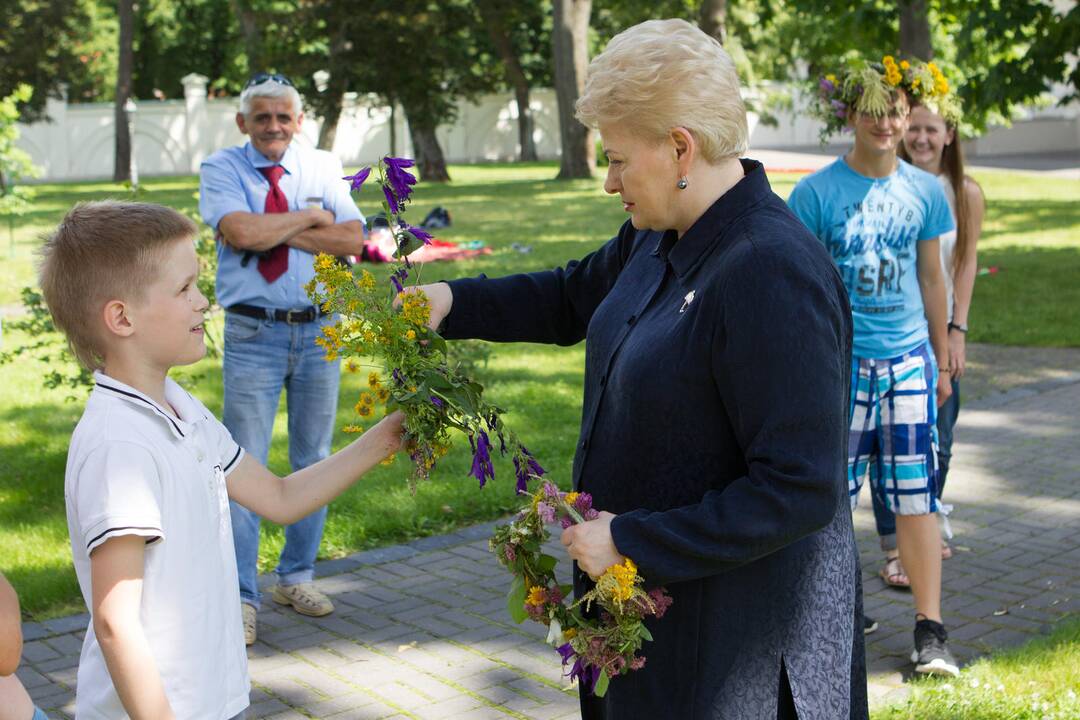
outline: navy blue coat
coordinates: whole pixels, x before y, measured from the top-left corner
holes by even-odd
[[[446,337],[570,344],[587,340],[582,424],[573,467],[573,487],[593,495],[595,507],[618,514],[611,527],[617,550],[634,560],[648,584],[665,584],[675,602],[664,618],[649,624],[655,640],[645,644],[646,668],[612,680],[606,698],[582,700],[585,718],[776,719],[782,663],[801,720],[866,718],[865,680],[858,567],[845,477],[852,320],[844,286],[827,252],[771,190],[761,164],[743,160],[745,177],[708,209],[685,235],[635,230],[628,221],[604,247],[562,269],[496,279],[478,278],[450,282],[455,302],[444,327]],[[579,594],[589,580],[575,572]]]

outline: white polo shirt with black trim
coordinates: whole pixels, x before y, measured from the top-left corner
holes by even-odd
[[[90,553],[113,536],[134,535],[147,539],[140,619],[172,708],[177,718],[229,719],[248,707],[250,685],[243,637],[237,574],[225,477],[239,464],[244,453],[221,423],[201,403],[170,379],[166,379],[166,408],[140,392],[101,373],[95,373],[96,384],[70,443],[65,478],[65,500],[76,575],[87,607],[92,608]],[[102,720],[127,717],[109,675],[91,620],[85,637],[78,668],[76,710],[79,719]]]

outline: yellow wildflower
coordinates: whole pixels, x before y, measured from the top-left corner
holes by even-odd
[[[579,496],[579,492],[570,492],[565,495],[564,501],[565,499],[566,504],[571,505],[575,503]]]
[[[384,386],[380,386],[376,391],[376,396],[379,402],[384,403],[388,400],[390,396],[390,392]]]
[[[563,636],[566,641],[571,641],[577,634],[577,628],[567,628],[563,630]]]
[[[838,81],[836,76],[834,74],[830,73],[825,76],[827,80],[835,85],[836,85]]]
[[[360,279],[356,282],[362,290],[369,291],[375,288],[376,284],[375,278],[370,272],[365,269],[362,269]]]
[[[634,588],[638,578],[636,565],[627,557],[621,565],[613,565],[605,571],[605,575],[607,575],[615,580],[614,586],[611,588],[613,599],[620,603],[629,599],[633,594]]]
[[[526,604],[540,606],[544,604],[546,599],[546,594],[544,588],[538,586],[534,586],[530,588],[528,596],[526,600]]]
[[[890,55],[885,55],[883,58],[883,64],[887,67],[891,65],[895,65],[895,58]]]
[[[356,373],[360,370],[360,365],[358,361],[353,358],[350,358],[346,361],[345,366],[346,370],[350,373]]]
[[[386,466],[390,466],[395,462],[396,458],[396,454],[389,456],[385,459],[380,462],[381,465]]]
[[[365,405],[370,406],[374,405],[374,397],[370,393],[366,392],[362,392],[359,397],[359,402]]]
[[[363,417],[366,417],[372,414],[372,410],[371,406],[365,405],[358,403],[355,408],[357,414]]]
[[[405,336],[408,341],[412,341],[416,339],[416,334],[414,330],[410,329],[411,330],[408,330]]]
[[[919,88],[920,84],[920,78],[916,77],[912,81],[911,85],[913,90],[917,90]]]
[[[334,257],[328,254],[320,253],[316,257],[314,263],[316,270],[325,271],[333,269],[336,261]]]
[[[910,64],[908,61],[904,60],[900,62],[900,66],[902,70],[907,70],[910,68]]]
[[[342,431],[347,434],[359,434],[364,432],[364,427],[357,425],[350,425],[343,426]]]
[[[372,390],[376,390],[380,385],[380,379],[378,373],[372,371],[368,377],[368,385]]]

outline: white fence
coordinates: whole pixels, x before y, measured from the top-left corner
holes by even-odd
[[[235,125],[236,98],[206,98],[206,78],[193,74],[184,78],[185,100],[139,102],[135,115],[133,146],[140,177],[197,174],[201,161],[215,150],[245,141]],[[72,104],[50,98],[47,111],[50,120],[20,127],[20,145],[43,170],[41,181],[111,178],[114,154],[114,111],[111,104]],[[462,103],[456,122],[441,127],[437,134],[449,162],[483,162],[515,159],[517,150],[517,110],[510,93],[482,97],[477,103]],[[996,129],[971,143],[969,150],[983,156],[1080,148],[1080,103],[1066,107],[1033,111],[1011,128]],[[390,152],[390,110],[367,97],[349,98],[340,121],[333,150],[348,167],[370,162]],[[779,127],[767,127],[750,118],[752,148],[817,149],[819,124],[803,114],[781,115]],[[536,150],[542,159],[558,158],[560,152],[556,100],[552,89],[534,89],[531,94]],[[397,153],[412,157],[412,146],[403,112],[395,113]],[[300,140],[314,145],[318,137],[319,119],[313,116],[304,119]]]

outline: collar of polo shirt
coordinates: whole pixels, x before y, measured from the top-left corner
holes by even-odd
[[[99,371],[95,371],[94,375],[96,390],[146,409],[152,410],[169,428],[176,438],[182,439],[190,436],[194,424],[209,418],[188,393],[170,378],[166,378],[165,393],[166,399],[175,413],[159,404],[143,393]]]

